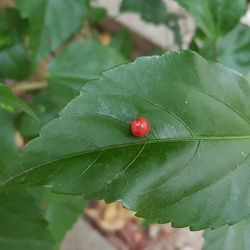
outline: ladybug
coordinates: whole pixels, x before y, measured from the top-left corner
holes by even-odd
[[[130,124],[132,134],[137,137],[143,137],[147,135],[150,130],[150,126],[149,122],[146,118],[142,117],[140,117],[136,119],[131,123],[131,126]]]

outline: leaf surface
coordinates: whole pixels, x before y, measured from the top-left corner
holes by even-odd
[[[185,51],[180,53],[172,52],[159,56],[145,57],[102,73],[98,80],[90,82],[83,87],[80,95],[67,105],[58,118],[41,129],[40,136],[26,145],[23,154],[23,167],[17,170],[16,175],[2,181],[2,188],[7,188],[21,181],[30,185],[46,184],[56,192],[71,193],[84,193],[86,199],[105,199],[110,202],[116,200],[122,200],[125,206],[137,212],[138,216],[162,223],[171,221],[175,227],[189,226],[193,229],[213,228],[229,223],[235,223],[249,214],[250,194],[249,190],[250,118],[250,86],[242,76],[219,64],[209,63],[193,52]],[[134,138],[130,132],[130,124],[136,117],[145,116],[151,122],[151,131],[146,138]]]
[[[36,203],[36,201],[29,191],[19,190],[21,191],[14,191],[0,194],[0,218],[1,222],[0,227],[0,250],[25,250],[29,249],[36,250],[53,250],[53,240],[48,230],[47,223],[43,217],[41,212]]]
[[[204,1],[196,0],[176,0],[179,4],[189,11],[193,16],[195,20],[198,27],[211,39],[216,39],[220,36],[224,35],[234,28],[238,23],[240,19],[244,14],[246,10],[247,6],[247,0],[239,0],[235,1],[227,0],[202,0]]]
[[[54,194],[49,191],[44,192],[41,204],[46,207],[45,218],[50,223],[48,227],[54,238],[56,243],[56,249],[60,249],[60,245],[66,234],[73,226],[77,221],[83,211],[85,204],[83,196],[73,196],[58,194]]]
[[[127,61],[115,50],[106,46],[103,46],[96,42],[87,42],[79,41],[72,44],[60,53],[50,64],[48,68],[47,77],[49,84],[49,88],[41,92],[36,96],[34,98],[31,106],[40,119],[40,123],[26,115],[22,116],[19,122],[19,128],[23,136],[30,139],[37,136],[41,127],[56,117],[59,111],[72,99],[79,94],[80,89],[88,80],[97,79],[99,74],[103,71]]]
[[[28,107],[26,103],[21,100],[21,99],[14,95],[12,91],[5,85],[0,83],[0,107],[12,111],[15,109],[19,109],[25,112],[34,118],[37,119],[37,118],[33,111]]]
[[[29,19],[31,44],[30,44],[33,55],[33,61],[35,64],[38,63],[52,51],[56,49],[59,45],[65,41],[78,31],[83,23],[84,17],[86,17],[89,5],[88,0],[33,0],[27,1],[19,0],[15,0],[17,7],[21,12],[22,16]]]
[[[222,227],[215,230],[207,230],[204,236],[205,240],[205,245],[203,249],[204,250],[249,250],[250,248],[250,237],[249,239],[250,231],[250,219],[249,217],[247,218],[242,220],[236,224],[235,225],[227,226]]]
[[[180,31],[180,29],[178,21],[179,17],[177,14],[168,12],[165,2],[162,0],[123,0],[121,5],[120,8],[121,12],[134,12],[139,14],[143,20],[159,25],[161,24],[166,25],[170,28],[171,28],[174,34],[175,40],[177,44],[181,49],[182,45],[182,39]]]

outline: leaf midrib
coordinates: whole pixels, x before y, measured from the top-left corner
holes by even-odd
[[[64,160],[83,155],[88,154],[89,154],[101,151],[105,151],[115,149],[119,149],[134,146],[146,144],[152,144],[164,142],[186,142],[209,141],[242,140],[250,140],[250,135],[243,135],[241,136],[215,136],[207,137],[209,136],[189,137],[176,138],[158,139],[153,139],[144,141],[127,143],[123,144],[107,146],[108,147],[100,147],[95,149],[83,151],[78,153],[72,154],[67,155],[58,159],[52,160],[38,165],[32,168],[23,171],[17,175],[11,178],[4,182],[0,185],[0,189],[5,187],[11,182],[20,177],[49,164],[52,164],[62,160]]]

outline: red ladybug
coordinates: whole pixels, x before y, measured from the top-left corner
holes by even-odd
[[[147,135],[150,130],[150,126],[149,122],[146,118],[142,117],[140,117],[136,119],[131,123],[131,131],[134,136],[139,137],[143,137]]]

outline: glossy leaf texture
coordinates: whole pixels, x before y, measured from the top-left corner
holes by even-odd
[[[47,222],[43,217],[41,211],[36,204],[36,200],[29,191],[22,190],[18,191],[14,191],[0,194],[0,218],[1,222],[0,227],[0,250],[25,250],[29,249],[36,250],[52,250],[54,243],[52,238],[49,232]]]
[[[34,119],[35,117],[36,121],[38,119],[34,112],[28,107],[26,103],[22,101],[19,97],[15,96],[11,89],[10,89],[5,85],[0,83],[0,107],[10,111],[17,109],[21,110],[25,112],[29,115]]]
[[[249,239],[250,231],[250,219],[249,217],[247,218],[242,220],[236,224],[231,226],[225,226],[215,230],[207,230],[204,236],[205,240],[205,245],[203,249],[204,250],[249,250],[250,248],[250,237]]]
[[[36,96],[34,98],[31,106],[40,119],[40,122],[35,121],[26,115],[22,116],[19,121],[19,128],[22,134],[26,139],[37,136],[41,127],[56,117],[59,111],[72,99],[79,94],[80,89],[88,80],[97,79],[100,72],[125,62],[127,61],[115,50],[106,46],[103,46],[96,42],[90,42],[80,41],[73,43],[59,54],[49,65],[47,74],[47,78],[49,85],[48,89],[42,91]]]
[[[30,45],[32,52],[33,62],[36,64],[40,62],[40,60],[47,56],[50,52],[54,50],[61,44],[77,32],[78,32],[83,23],[84,17],[86,17],[89,6],[89,0],[73,0],[75,1],[67,0],[33,0],[27,1],[19,0],[15,0],[17,7],[20,11],[24,18],[28,18],[30,27]]]
[[[102,73],[98,80],[90,82],[83,87],[80,95],[67,105],[58,118],[41,129],[40,136],[25,146],[23,153],[23,166],[17,170],[16,175],[11,175],[6,179],[1,181],[1,189],[7,189],[21,182],[30,185],[48,185],[54,192],[73,193],[84,193],[86,199],[104,199],[109,202],[120,199],[126,207],[136,211],[137,215],[159,223],[171,222],[176,227],[188,226],[192,229],[215,228],[228,223],[233,224],[249,214],[250,208],[249,176],[250,132],[250,86],[242,76],[219,64],[210,63],[191,51],[165,53],[161,56],[143,57],[130,64],[120,66]],[[130,132],[130,124],[136,117],[146,117],[152,126],[147,138],[134,138]]]
[[[191,13],[195,20],[198,27],[211,39],[216,39],[221,36],[224,35],[234,28],[239,22],[240,18],[243,16],[246,11],[247,5],[247,0],[239,0],[235,1],[227,0],[202,0],[204,1],[196,0],[176,0],[177,2]]]

